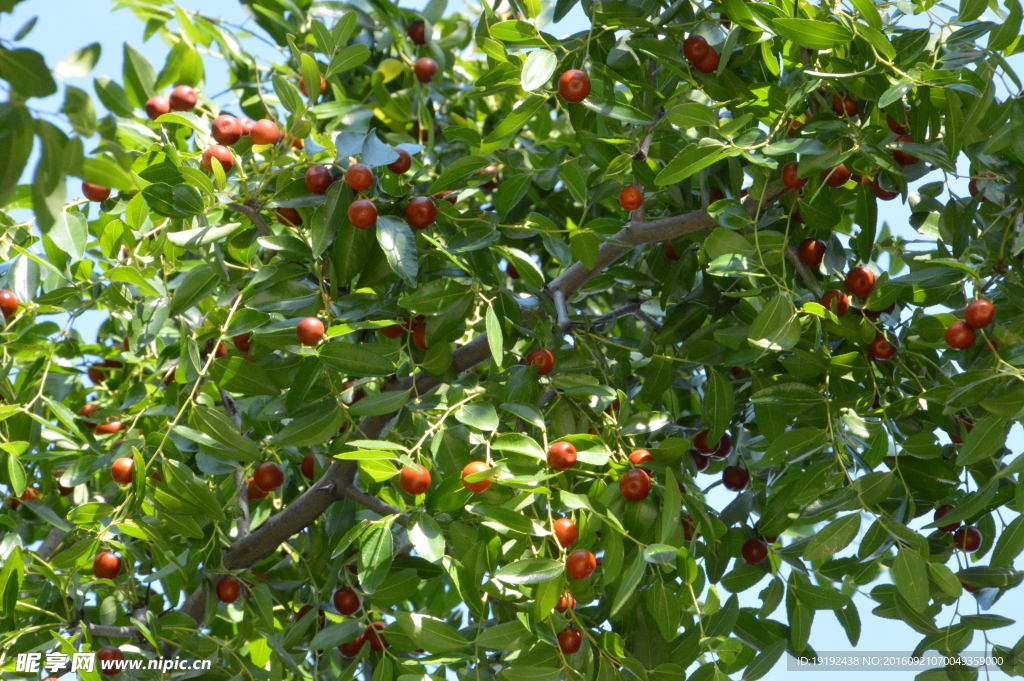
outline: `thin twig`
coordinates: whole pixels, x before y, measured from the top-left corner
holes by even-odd
[[[820,298],[822,294],[822,290],[817,280],[807,266],[800,260],[797,248],[793,244],[789,244],[785,255],[808,286],[816,296]]]
[[[653,331],[657,332],[661,330],[662,324],[645,312],[639,309],[635,313],[636,318],[643,322],[646,325]]]

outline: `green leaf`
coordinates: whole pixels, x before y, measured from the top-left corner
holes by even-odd
[[[956,573],[960,581],[969,585],[984,588],[1012,588],[1018,586],[1024,579],[1024,571],[1017,570],[1010,568],[980,567],[970,567]]]
[[[210,122],[193,113],[189,112],[178,112],[172,111],[157,118],[156,122],[160,124],[173,124],[182,125],[204,135],[208,135],[210,130]]]
[[[88,234],[88,228],[85,216],[77,211],[73,212],[61,212],[57,217],[48,235],[60,249],[76,260],[81,259],[85,253]]]
[[[178,285],[173,294],[170,306],[170,316],[174,316],[192,307],[205,297],[210,294],[220,281],[220,275],[216,268],[208,264],[204,263],[194,267],[186,273]]]
[[[237,454],[234,458],[250,463],[257,461],[261,456],[261,452],[256,442],[242,435],[233,421],[222,412],[202,405],[195,405],[191,411],[191,423],[201,431]]]
[[[405,221],[395,217],[382,215],[377,218],[377,240],[384,252],[390,266],[395,273],[411,286],[416,286],[419,262],[415,242],[415,238],[410,227]]]
[[[203,246],[225,240],[240,229],[242,223],[229,223],[222,225],[214,225],[177,232],[172,232],[167,235],[168,240],[177,246],[192,250],[197,250]]]
[[[411,396],[409,391],[387,391],[373,395],[369,395],[350,406],[349,411],[353,416],[375,416],[393,413],[402,408],[409,400]]]
[[[520,453],[541,460],[546,460],[546,454],[539,444],[531,437],[527,435],[519,433],[501,433],[492,441],[491,448],[497,451],[510,451]]]
[[[486,402],[472,402],[462,406],[455,414],[456,419],[460,422],[483,431],[492,431],[498,428],[499,421],[495,407],[491,404]]]
[[[418,555],[431,563],[440,563],[444,557],[445,543],[443,532],[433,517],[423,512],[419,512],[412,515],[409,522],[409,538]]]
[[[124,89],[128,99],[135,107],[142,108],[147,100],[156,94],[154,88],[156,80],[156,74],[148,60],[129,43],[125,41],[123,51],[123,71]]]
[[[804,47],[816,50],[827,50],[852,41],[853,36],[849,29],[837,23],[810,19],[788,18],[778,18],[773,20],[772,25],[777,33]]]
[[[400,627],[409,637],[414,645],[432,653],[452,652],[464,649],[469,643],[458,631],[444,621],[422,614],[399,611],[394,614]]]
[[[984,0],[961,0],[957,20],[960,23],[965,23],[973,21],[980,17],[986,8],[988,3]]]
[[[648,125],[653,123],[653,119],[648,115],[637,109],[626,104],[614,101],[601,100],[592,95],[581,101],[586,107],[602,115],[629,123],[640,125]]]
[[[117,189],[123,191],[131,191],[135,189],[135,184],[130,174],[110,158],[105,156],[96,156],[83,159],[83,179],[88,182],[102,186]]]
[[[481,148],[482,153],[488,153],[502,147],[547,103],[547,96],[532,94],[520,102],[513,111],[500,122],[483,141]]]
[[[780,295],[771,299],[758,314],[749,328],[748,339],[751,344],[757,347],[769,350],[789,350],[796,346],[800,339],[801,327],[796,314],[796,310],[788,296]]]
[[[513,562],[501,568],[494,573],[493,579],[513,585],[535,584],[552,580],[562,575],[564,568],[563,563],[549,559],[539,558],[530,558]]]
[[[290,114],[295,114],[304,108],[299,90],[290,81],[280,74],[275,74],[272,79],[274,91],[282,105]]]
[[[755,681],[765,676],[775,665],[786,650],[788,642],[784,639],[779,639],[767,647],[762,649],[760,653],[753,659],[747,667],[742,677],[743,681]]]
[[[332,59],[325,75],[327,76],[351,70],[360,66],[368,60],[370,56],[370,51],[368,46],[364,44],[357,44],[348,46],[342,50]],[[348,14],[354,16],[353,11]]]
[[[372,594],[387,576],[393,557],[393,546],[392,527],[394,515],[382,522],[374,523],[360,538],[361,545],[358,560],[358,578],[363,589]]]
[[[990,561],[991,567],[1012,567],[1016,558],[1024,549],[1024,516],[1017,515],[1002,531],[995,545]]]
[[[464,187],[468,184],[467,179],[474,176],[478,170],[485,168],[491,163],[488,159],[478,156],[468,156],[459,158],[445,167],[431,185],[428,193],[432,195],[447,190]]]
[[[929,592],[928,569],[925,561],[917,551],[904,546],[899,549],[892,568],[893,579],[901,594],[913,608],[919,612],[924,612],[929,602]]]
[[[318,353],[322,361],[345,374],[354,377],[387,376],[395,372],[397,366],[392,360],[382,355],[382,349],[338,341],[321,344]]]
[[[64,78],[78,78],[83,77],[93,70],[100,57],[102,49],[100,43],[94,42],[87,46],[73,51],[58,63],[54,70]]]
[[[359,619],[351,619],[346,621],[329,625],[317,632],[309,644],[309,650],[323,650],[333,648],[350,639],[356,634],[364,631],[365,626]],[[307,615],[315,619],[317,615],[315,610]]]
[[[543,274],[538,266],[532,258],[526,252],[512,248],[507,248],[506,251],[508,259],[515,267],[523,281],[531,288],[539,290],[543,288],[545,280]]]
[[[512,651],[523,649],[528,641],[533,637],[531,632],[518,619],[485,628],[473,643],[484,648],[493,650]]]
[[[647,564],[644,551],[638,551],[632,563],[624,575],[621,581],[610,611],[609,616],[613,618],[631,598],[635,598],[635,592],[646,570]]]
[[[655,185],[662,186],[678,183],[695,174],[701,170],[723,159],[738,154],[738,150],[728,148],[717,142],[712,143],[710,139],[706,145],[694,144],[688,144],[664,167],[655,179]]]
[[[856,537],[860,527],[860,514],[852,513],[829,523],[810,539],[803,553],[804,559],[812,561],[823,560],[842,550],[852,542]]]
[[[523,65],[521,76],[521,86],[524,91],[530,92],[546,85],[551,77],[557,64],[557,58],[550,50],[538,49],[529,53]]]
[[[470,288],[450,278],[444,277],[426,283],[408,295],[399,300],[399,304],[414,313],[428,315],[436,315],[444,312],[461,302],[470,292]]]
[[[991,457],[1004,446],[1011,422],[993,415],[989,415],[979,420],[967,435],[957,457],[957,466],[968,466]]]
[[[709,443],[718,441],[732,423],[735,406],[735,396],[732,382],[713,369],[707,368],[708,380],[705,386],[704,404],[702,413],[705,423],[708,427],[707,439]]]
[[[7,81],[16,92],[25,98],[36,97],[46,97],[57,92],[57,87],[42,55],[34,50],[23,48],[11,50],[0,48],[0,77]]]
[[[690,129],[703,126],[717,127],[717,119],[714,112],[709,106],[696,102],[685,102],[672,108],[667,114],[668,119],[672,124],[684,129]]]
[[[315,412],[293,420],[274,437],[274,442],[279,446],[305,446],[323,443],[337,435],[346,418],[345,412],[341,407],[326,400],[324,406]]]
[[[503,333],[500,321],[494,309],[493,305],[488,304],[485,320],[487,338],[493,361],[500,372],[502,367],[503,351]]]
[[[987,630],[1000,628],[1012,625],[1016,621],[997,614],[977,614],[975,615],[965,615],[961,616],[961,624],[973,630]]]
[[[310,102],[314,102],[319,98],[321,85],[319,68],[313,57],[306,53],[300,54],[300,72],[304,86]]]

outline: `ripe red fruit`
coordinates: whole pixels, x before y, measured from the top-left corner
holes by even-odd
[[[839,116],[852,117],[858,115],[858,104],[856,100],[851,98],[846,95],[834,94],[832,102],[832,106],[835,113]]]
[[[680,258],[675,251],[674,247],[670,241],[666,241],[663,245],[663,250],[666,257],[669,261],[675,262],[679,260]]]
[[[102,202],[108,199],[111,193],[110,188],[105,187],[83,181],[81,186],[83,195],[90,201],[95,202]]]
[[[863,298],[867,297],[871,292],[875,284],[876,278],[874,272],[865,266],[858,266],[850,270],[845,277],[845,284],[848,291],[854,295]]]
[[[845,164],[840,164],[828,170],[822,171],[821,176],[829,187],[836,188],[843,186],[851,179],[851,172],[846,168]]]
[[[252,119],[243,116],[238,119],[242,129],[242,136],[249,136],[253,127],[254,127],[255,123]]]
[[[588,579],[596,569],[597,565],[596,557],[589,551],[580,549],[569,554],[566,559],[566,572],[572,579],[581,580]]]
[[[651,482],[648,473],[641,469],[632,469],[625,474],[619,481],[619,489],[623,497],[630,501],[641,501],[647,498],[651,489]]]
[[[428,83],[432,81],[438,69],[437,63],[432,58],[426,57],[420,57],[414,64],[414,73],[417,80],[421,83]]]
[[[307,453],[303,458],[301,465],[301,471],[304,477],[310,480],[314,480],[315,470],[315,456],[311,453]]]
[[[577,459],[577,450],[572,444],[566,441],[558,441],[549,446],[547,454],[547,461],[550,467],[556,471],[561,471],[566,470],[575,466]]]
[[[111,474],[113,479],[120,484],[125,485],[132,483],[134,463],[133,458],[127,457],[122,457],[115,460],[111,467]]]
[[[352,588],[345,589],[336,591],[333,597],[334,604],[339,613],[345,616],[352,616],[361,609],[362,603],[360,598]]]
[[[710,463],[710,456],[701,452],[696,448],[691,448],[689,451],[698,472],[702,472],[707,469]]]
[[[368,229],[376,224],[378,212],[375,206],[371,201],[364,199],[359,199],[351,203],[348,209],[348,216],[349,220],[353,226],[359,229]]]
[[[191,86],[185,85],[179,85],[172,90],[169,99],[169,103],[172,110],[177,111],[190,111],[195,108],[197,101],[197,94]]]
[[[560,76],[558,87],[559,95],[566,101],[573,103],[577,103],[583,101],[591,93],[591,82],[589,77],[586,72],[576,69],[564,71]]]
[[[902,135],[909,132],[909,115],[910,107],[905,107],[905,116],[907,120],[906,123],[901,123],[895,119],[890,115],[887,114],[886,119],[887,125],[891,131],[897,135]]]
[[[234,336],[232,340],[234,345],[240,352],[246,353],[251,349],[252,333],[245,333]]]
[[[420,323],[414,326],[412,335],[414,344],[422,351],[426,351],[430,349],[426,341],[426,323]]]
[[[712,454],[716,453],[721,443],[721,439],[717,442],[713,444],[709,444],[707,440],[709,430],[702,430],[695,435],[693,443],[696,448],[701,452],[705,454]]]
[[[203,151],[201,159],[203,167],[209,172],[212,172],[212,164],[215,159],[218,162],[225,174],[233,168],[234,160],[232,153],[227,147],[218,144],[209,146]]]
[[[717,188],[710,188],[708,192],[708,206],[718,201],[726,198],[724,193],[721,189]]]
[[[707,55],[701,60],[694,63],[693,65],[696,70],[704,74],[714,73],[718,68],[720,64],[720,54],[715,48],[711,47]]]
[[[9,319],[14,316],[20,304],[19,300],[14,293],[9,290],[0,290],[0,310],[6,319]]]
[[[387,166],[389,170],[396,174],[401,175],[408,171],[411,167],[412,162],[410,154],[403,149],[394,149],[399,156],[399,158]]]
[[[424,466],[417,464],[412,467],[407,466],[403,468],[400,474],[400,484],[402,488],[406,493],[414,496],[422,494],[428,489],[431,483],[431,474]]]
[[[366,642],[366,638],[364,634],[360,634],[357,638],[350,642],[339,645],[339,649],[344,656],[350,658],[356,657]]]
[[[36,489],[32,488],[26,488],[21,495],[20,498],[13,499],[11,506],[15,511],[21,505],[21,501],[36,501],[39,499],[39,495]],[[63,490],[69,488],[60,488]],[[62,490],[62,496],[65,494]],[[69,492],[73,490],[69,490]]]
[[[771,545],[775,543],[779,539],[778,535],[770,536],[765,536],[760,532],[759,522],[754,525],[754,530],[757,534],[766,544]]]
[[[112,420],[102,424],[99,424],[96,429],[97,434],[103,435],[117,433],[124,429],[124,426],[122,422],[116,420]]]
[[[426,42],[425,21],[421,19],[416,19],[410,23],[407,29],[407,35],[414,44],[420,46],[424,45]]]
[[[334,180],[329,168],[321,165],[311,167],[306,171],[304,180],[307,189],[310,193],[320,195],[325,194],[328,188],[330,187]]]
[[[620,190],[619,197],[620,206],[625,210],[632,211],[639,209],[643,204],[643,194],[641,190],[634,185],[626,185]]]
[[[297,326],[297,337],[300,343],[305,346],[314,346],[320,343],[323,338],[325,331],[324,323],[316,317],[307,317],[300,321]]]
[[[969,593],[973,593],[977,592],[980,588],[975,586],[969,585],[961,581],[962,588]]]
[[[356,192],[365,191],[373,185],[373,173],[369,167],[361,163],[354,163],[345,171],[345,182]]]
[[[974,329],[964,321],[956,321],[948,327],[945,333],[945,341],[950,348],[957,350],[964,350],[972,346],[976,339],[976,334]]]
[[[93,569],[94,575],[98,578],[111,580],[117,577],[121,571],[122,563],[121,558],[110,552],[101,552],[94,558]]]
[[[226,576],[219,580],[216,586],[216,591],[218,598],[221,602],[229,604],[237,601],[241,592],[241,584],[238,579],[232,576]]]
[[[956,548],[967,553],[972,553],[978,550],[982,542],[983,536],[981,532],[974,526],[964,526],[956,531],[953,536],[954,542]]]
[[[748,485],[750,478],[750,474],[748,470],[742,466],[735,465],[726,467],[723,471],[722,480],[725,487],[732,491],[738,492],[744,490]]]
[[[791,162],[784,165],[782,171],[782,179],[783,185],[789,189],[799,189],[807,184],[808,179],[798,177],[798,171],[799,167],[797,162]]]
[[[875,338],[868,346],[868,352],[871,357],[878,360],[888,360],[895,356],[897,351],[895,346],[890,343],[881,333],[878,333]]]
[[[878,199],[886,201],[892,200],[898,197],[900,193],[886,190],[880,185],[878,177],[875,177],[871,182],[872,191]]]
[[[243,133],[243,126],[239,119],[231,115],[223,114],[214,119],[211,126],[211,135],[218,144],[229,146],[238,142]]]
[[[798,248],[798,255],[801,262],[805,265],[812,268],[818,268],[823,261],[827,246],[823,240],[811,237],[809,237],[802,241]]]
[[[909,166],[917,163],[919,159],[906,151],[897,149],[892,152],[894,160],[901,166]],[[914,141],[910,135],[901,135],[893,141],[899,143],[910,143]]]
[[[383,634],[378,633],[386,628],[386,624],[382,621],[376,621],[366,628],[364,635],[370,644],[371,650],[377,652],[381,652],[385,649],[390,648],[390,644]]]
[[[94,414],[100,411],[100,407],[92,403],[87,403],[82,406],[78,412],[78,415],[84,418],[89,418]],[[87,422],[82,425],[88,428],[95,428],[96,424]]]
[[[705,38],[699,35],[693,34],[685,39],[683,47],[684,55],[686,59],[693,63],[703,60],[710,51],[710,47]]]
[[[266,145],[275,144],[279,142],[281,138],[281,132],[277,125],[274,121],[267,119],[261,119],[252,126],[249,133],[251,140],[254,145]]]
[[[842,317],[846,315],[850,306],[849,298],[847,294],[837,289],[833,289],[825,292],[819,302],[822,306],[830,310],[838,317]]]
[[[732,452],[732,442],[731,435],[727,432],[722,435],[722,436],[715,450],[710,454],[710,458],[717,460],[725,459]]]
[[[284,478],[283,472],[279,465],[273,462],[265,462],[259,465],[254,472],[253,479],[256,485],[262,490],[266,492],[272,491],[278,488],[283,484]]]
[[[536,366],[539,375],[549,375],[553,369],[555,362],[553,355],[548,349],[535,349],[526,356],[524,363],[527,366]]]
[[[144,107],[148,117],[152,120],[155,120],[164,114],[169,113],[171,109],[170,104],[167,98],[160,96],[155,96],[147,100]]]
[[[655,461],[653,456],[647,449],[637,449],[629,454],[628,459],[633,465],[640,465],[640,464]]]
[[[423,229],[434,223],[437,215],[437,206],[430,197],[420,196],[414,198],[407,204],[406,211],[406,217],[407,221],[413,229]]]
[[[954,509],[955,507],[950,504],[944,504],[935,509],[933,516],[933,521],[938,521]],[[949,533],[955,532],[963,525],[962,521],[957,521],[952,523],[938,527],[939,531]]]
[[[582,635],[576,628],[568,627],[557,635],[558,644],[562,653],[566,655],[574,654],[580,650],[582,645]]]
[[[112,646],[105,646],[96,652],[95,656],[100,669],[104,675],[111,675],[119,673],[123,667],[117,663],[126,661],[123,653],[119,648]]]
[[[463,486],[469,491],[475,494],[484,492],[491,486],[492,481],[487,479],[476,482],[469,482],[465,479],[471,475],[490,469],[486,463],[481,461],[473,461],[466,465],[462,472],[462,478]]]
[[[267,497],[269,493],[261,489],[256,483],[254,477],[249,477],[247,485],[247,498],[251,501],[253,501]]]
[[[561,547],[567,548],[575,544],[578,539],[578,528],[575,522],[569,518],[559,518],[554,521],[553,526],[553,532],[556,539]]]
[[[404,328],[398,324],[393,324],[389,326],[381,328],[381,334],[388,338],[393,339],[400,338],[404,333]]]
[[[505,269],[506,273],[511,279],[516,280],[520,279],[520,276],[515,266],[510,262],[508,262]]]
[[[300,78],[298,87],[302,95],[308,97],[307,89],[306,87],[304,78]],[[327,83],[325,78],[321,74],[320,79],[320,84],[319,93],[321,94],[326,91],[327,87]]]
[[[745,562],[750,565],[760,565],[766,560],[768,553],[768,547],[766,543],[759,538],[750,538],[743,545],[741,551],[742,557]]]
[[[571,593],[565,592],[560,597],[555,607],[555,610],[560,613],[565,613],[567,610],[575,608],[576,602],[574,597]]]
[[[287,207],[277,209],[277,219],[280,223],[297,227],[302,225],[303,223],[301,216],[295,208]]]
[[[965,310],[964,319],[967,324],[974,329],[982,329],[988,326],[994,321],[995,315],[994,305],[988,299],[977,299],[968,304]]]

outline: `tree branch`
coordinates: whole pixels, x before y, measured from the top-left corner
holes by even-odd
[[[262,216],[262,206],[256,199],[250,199],[245,205],[234,202],[228,204],[229,208],[246,216],[257,228],[261,235],[266,236],[270,236],[273,232]]]
[[[822,290],[817,280],[809,269],[800,259],[797,247],[792,244],[789,244],[786,251],[786,256],[808,286],[815,294],[819,299],[822,295]]]
[[[634,315],[654,332],[660,331],[663,325],[645,312],[639,309],[637,309]]]
[[[247,536],[250,532],[250,516],[248,500],[248,485],[244,467],[241,463],[234,473],[234,480],[236,488],[236,502],[240,515],[236,523],[237,533],[239,537]],[[225,411],[235,424],[241,434],[242,428],[242,419],[240,410],[232,395],[225,389],[219,387],[219,391]]]

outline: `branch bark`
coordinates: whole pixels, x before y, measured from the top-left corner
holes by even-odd
[[[228,204],[229,208],[246,216],[257,228],[261,235],[266,236],[270,236],[273,232],[262,216],[262,205],[254,199],[251,199],[244,204],[233,202]]]
[[[819,299],[822,295],[822,290],[816,278],[806,265],[800,260],[798,250],[796,246],[789,244],[785,254],[787,258],[808,286],[815,294]]]

